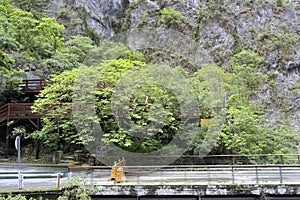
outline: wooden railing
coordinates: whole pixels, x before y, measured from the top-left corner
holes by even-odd
[[[73,111],[72,107],[68,109],[67,109],[65,114],[55,112],[51,113],[47,112],[50,110],[53,110],[58,107],[61,107],[65,105],[72,104],[70,103],[64,103],[53,105],[46,105],[44,106],[45,110],[38,113],[33,113],[31,109],[33,105],[33,103],[9,103],[0,107],[0,123],[8,119],[35,119],[43,117],[41,116],[46,116],[50,118],[59,118],[68,117],[73,114],[72,113]],[[77,111],[82,110],[87,108],[82,105],[81,105],[77,107],[76,108]]]
[[[20,87],[22,92],[29,93],[37,93],[41,91],[39,90],[42,90],[47,84],[46,79],[33,79],[29,80],[23,80],[23,82],[19,84],[19,88]]]
[[[8,104],[1,106],[0,109],[0,122],[1,122],[7,119],[8,115]]]
[[[33,103],[10,103],[0,107],[0,122],[1,122],[8,119],[27,119],[40,118],[41,116],[37,114],[32,113],[31,108],[32,105],[33,107]]]

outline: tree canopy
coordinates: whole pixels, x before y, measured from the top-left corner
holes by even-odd
[[[43,0],[32,0],[28,1],[18,0],[14,1],[21,9],[15,7],[7,0],[0,0],[0,105],[10,102],[20,102],[19,95],[19,90],[16,86],[21,80],[22,75],[25,71],[30,72],[42,78],[50,78],[48,86],[38,95],[33,107],[33,111],[42,114],[42,129],[28,134],[32,138],[39,139],[46,146],[53,150],[73,148],[77,145],[83,145],[95,140],[95,135],[91,133],[91,128],[96,124],[100,127],[103,133],[102,142],[106,144],[112,143],[125,150],[131,152],[147,153],[155,151],[169,144],[172,139],[178,134],[182,123],[188,124],[187,133],[179,137],[180,141],[189,140],[193,141],[187,150],[189,154],[202,154],[204,149],[212,154],[257,154],[292,153],[296,151],[299,140],[299,136],[285,125],[271,125],[265,117],[264,105],[256,97],[256,92],[263,88],[268,78],[265,72],[263,59],[256,52],[239,49],[226,65],[221,67],[213,64],[208,64],[193,68],[187,73],[180,62],[176,62],[172,67],[159,64],[160,60],[165,59],[160,53],[154,54],[157,59],[146,59],[150,50],[142,49],[144,53],[134,52],[123,43],[106,42],[96,45],[91,38],[79,35],[70,37],[64,35],[65,27],[57,23],[55,18],[50,18],[36,13],[31,9],[30,4],[43,8]],[[169,9],[162,9],[160,23],[175,26],[182,20],[179,12]],[[197,100],[197,115],[182,112],[184,106],[192,103],[185,97],[192,94]],[[213,124],[219,120],[223,123],[218,128],[212,129],[214,125],[201,125],[200,119],[210,119]],[[191,94],[184,93],[185,89],[191,89]],[[191,127],[196,124],[197,128],[191,131]],[[207,136],[214,130],[213,137]],[[150,60],[157,60],[154,65]],[[184,88],[186,83],[191,88]],[[174,87],[180,91],[176,93]],[[288,43],[293,43],[294,38]],[[259,39],[264,40],[265,36]]]
[[[60,141],[78,144],[86,144],[96,139],[90,132],[93,123],[99,124],[103,132],[103,143],[115,143],[124,150],[132,152],[152,152],[168,144],[177,133],[181,119],[180,112],[181,106],[176,95],[166,88],[160,87],[156,81],[147,76],[147,80],[140,74],[146,74],[145,68],[147,64],[140,61],[129,60],[124,53],[123,58],[100,61],[99,65],[74,69],[53,77],[49,86],[42,91],[34,105],[34,111],[48,113],[43,119],[44,126],[41,131],[36,132],[33,136],[42,139],[47,144],[60,148],[55,142],[60,137]],[[187,78],[198,101],[199,111],[198,121],[199,131],[193,132],[195,139],[187,153],[198,154],[205,148],[212,148],[207,152],[222,154],[246,154],[293,153],[298,143],[298,136],[285,127],[279,127],[269,126],[267,121],[263,118],[264,112],[260,105],[251,100],[256,88],[260,86],[259,72],[252,70],[260,67],[261,58],[252,52],[242,52],[232,59],[228,72],[217,66],[204,65],[202,69],[191,76],[180,67],[176,70]],[[213,146],[204,147],[203,140],[210,134],[208,126],[200,127],[200,118],[214,118],[218,115],[222,116],[224,124],[215,139]],[[86,106],[85,110],[91,109],[91,113],[82,112],[70,114],[71,110],[74,111],[74,98],[90,104]],[[125,83],[124,93],[118,94],[116,89],[120,80],[132,82],[140,86],[127,91]],[[78,91],[92,89],[83,82],[91,83],[93,91],[87,93]],[[92,100],[86,102],[85,94],[92,94]],[[129,76],[128,73],[133,73],[138,70],[137,76]],[[222,108],[222,115],[213,111]],[[227,100],[226,105],[222,102],[225,96]],[[159,66],[163,70],[168,68],[165,66]],[[148,126],[155,123],[156,127]],[[222,85],[215,84],[222,81]],[[125,96],[130,93],[130,97]],[[128,113],[123,111],[128,109]],[[103,50],[101,55],[105,54]]]

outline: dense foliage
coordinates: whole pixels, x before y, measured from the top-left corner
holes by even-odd
[[[57,23],[55,19],[42,16],[37,16],[29,12],[13,7],[12,4],[5,0],[0,0],[0,69],[1,89],[0,104],[7,102],[21,101],[17,94],[18,89],[16,86],[21,80],[22,75],[25,71],[43,78],[47,78],[52,74],[58,74],[65,70],[71,69],[79,66],[85,56],[94,46],[93,41],[89,38],[81,36],[75,36],[68,41],[66,41],[64,34],[64,26]],[[18,1],[22,7],[29,4],[23,3],[26,1]],[[39,1],[32,1],[39,5]]]
[[[73,178],[71,179],[70,179],[64,184],[62,189],[63,191],[63,195],[59,196],[58,199],[59,200],[67,200],[71,199],[82,200],[90,200],[92,199],[90,195],[94,194],[95,190],[95,186],[91,183],[87,183],[86,181],[81,181],[77,179]]]
[[[128,120],[133,121],[134,125],[126,124],[132,128],[127,129],[117,124],[117,119],[112,110],[112,97],[115,92],[115,87],[118,81],[131,70],[139,70],[142,74],[144,63],[121,58],[119,59],[101,61],[99,66],[95,66],[78,70],[68,71],[52,78],[52,84],[41,93],[34,107],[37,112],[47,112],[47,116],[43,118],[44,125],[42,130],[31,135],[43,140],[46,144],[55,145],[54,149],[60,147],[56,142],[69,142],[80,144],[86,144],[95,138],[91,137],[89,121],[99,123],[104,133],[104,140],[109,143],[114,143],[124,149],[134,152],[152,152],[167,144],[178,131],[179,113],[180,108],[174,95],[156,85],[154,81],[140,88],[130,99],[130,105],[125,105],[129,112]],[[259,78],[261,75],[259,70],[262,60],[256,53],[243,51],[232,58],[227,72],[216,66],[206,66],[200,71],[189,77],[194,93],[198,96],[201,118],[214,118],[216,114],[213,108],[221,104],[220,98],[212,98],[210,93],[216,92],[227,97],[224,119],[224,125],[222,131],[218,135],[217,145],[206,147],[202,142],[206,136],[208,130],[206,126],[200,127],[199,132],[195,132],[196,140],[187,152],[198,155],[205,148],[213,148],[211,153],[224,154],[242,154],[293,153],[296,149],[299,137],[286,127],[267,126],[268,122],[264,117],[264,112],[260,104],[251,100],[254,96],[255,89],[259,88],[264,80]],[[93,92],[96,109],[96,116],[91,116],[81,112],[79,116],[70,115],[71,103],[77,94],[75,80],[78,76],[85,77],[85,81],[96,78],[98,83]],[[163,113],[152,114],[150,109],[164,104]],[[223,87],[220,91],[212,88],[218,78],[222,79]],[[161,129],[144,129],[151,123],[161,123]],[[205,80],[203,76],[217,74],[219,75]],[[132,133],[139,133],[145,137],[133,137]],[[139,84],[139,79],[144,77],[135,77],[135,82]],[[77,124],[81,124],[81,130],[75,129]],[[159,116],[166,116],[162,122]],[[123,96],[118,96],[118,100],[122,101]]]
[[[138,152],[146,152],[156,150],[167,144],[177,132],[179,124],[180,108],[175,95],[166,88],[162,88],[153,80],[148,77],[139,77],[135,76],[135,83],[139,83],[143,86],[133,93],[130,98],[123,101],[128,101],[128,105],[124,105],[129,111],[129,116],[123,115],[134,124],[127,124],[128,127],[121,127],[116,121],[116,114],[111,105],[113,100],[117,98],[117,104],[125,97],[121,94],[114,96],[116,89],[116,85],[121,78],[132,70],[136,70],[141,74],[148,73],[144,68],[145,64],[139,60],[131,60],[128,58],[120,58],[111,60],[103,60],[99,66],[84,67],[65,72],[51,79],[52,84],[43,90],[38,99],[35,101],[34,110],[41,113],[47,113],[43,119],[44,125],[42,130],[35,133],[32,136],[43,140],[47,144],[54,148],[59,148],[58,144],[67,141],[76,144],[87,144],[92,139],[91,134],[90,120],[100,123],[101,127],[104,132],[104,138],[105,142],[112,142],[129,151]],[[89,84],[89,80],[95,80],[92,93],[96,107],[96,116],[91,116],[87,113],[71,114],[73,101],[79,98],[84,109],[88,110],[88,106],[84,99],[85,95],[78,96],[76,89],[79,84],[79,90],[87,86],[82,84]],[[125,56],[131,55],[130,58],[139,58],[143,59],[139,54],[136,56],[127,49]],[[155,127],[147,126],[155,123]],[[163,106],[164,109],[154,109]],[[80,130],[75,128],[80,125]],[[135,137],[137,133],[141,135]],[[148,78],[147,82],[144,78]],[[153,108],[156,113],[153,113]],[[122,116],[122,113],[117,113]],[[165,115],[165,118],[160,117]]]
[[[141,74],[147,74],[147,66],[154,60],[144,59],[150,56],[132,52],[126,45],[118,43],[103,43],[99,46],[95,45],[92,39],[79,35],[66,38],[63,25],[57,23],[55,18],[49,18],[37,13],[38,9],[31,8],[30,2],[41,9],[44,1],[34,0],[28,1],[18,0],[14,3],[24,10],[16,8],[6,0],[0,0],[0,105],[10,102],[18,102],[22,101],[19,90],[16,86],[21,80],[22,74],[26,71],[43,78],[51,78],[48,85],[41,93],[35,102],[33,110],[43,115],[41,130],[28,133],[29,137],[40,140],[44,146],[51,150],[61,149],[69,151],[96,139],[90,134],[93,123],[99,124],[104,132],[103,142],[116,144],[123,149],[132,152],[151,152],[161,148],[169,143],[178,132],[180,121],[180,103],[175,93],[168,88],[161,87],[156,80],[137,75],[130,80],[143,85],[128,98],[116,93],[116,87],[129,73],[137,71]],[[204,149],[212,154],[254,154],[295,153],[299,142],[299,136],[286,126],[280,125],[270,125],[269,121],[265,118],[264,105],[256,99],[256,92],[265,86],[269,78],[264,68],[266,55],[269,48],[275,48],[281,51],[278,55],[281,65],[288,60],[284,53],[290,54],[294,51],[288,47],[297,40],[293,35],[271,33],[267,31],[255,39],[265,45],[255,48],[259,54],[252,51],[244,51],[240,44],[225,67],[221,67],[210,64],[201,66],[201,70],[185,72],[182,66],[172,66],[180,74],[188,80],[193,92],[197,97],[200,111],[198,121],[199,130],[193,132],[195,139],[192,145],[187,149],[187,153],[192,154],[202,153]],[[92,115],[82,112],[74,113],[74,99],[83,98],[78,95],[84,82],[92,84],[87,94],[93,94],[92,104],[96,115]],[[200,118],[208,118],[214,120],[221,116],[223,123],[221,130],[215,136],[217,140],[210,146],[202,143],[209,133],[209,126],[200,126]],[[173,9],[163,8],[160,12],[159,22],[169,27],[179,26],[183,20],[180,12]],[[126,116],[131,123],[119,125],[116,114],[124,115],[113,110],[116,98],[121,102],[128,100],[124,108],[129,110]],[[203,12],[199,12],[199,21],[204,20]],[[155,65],[163,70],[170,67],[163,65]],[[157,124],[158,128],[149,126],[149,124]],[[163,55],[167,57],[168,52],[154,55]],[[136,137],[135,133],[139,133],[142,138]],[[91,109],[89,105],[84,109]],[[161,56],[158,60],[166,58]],[[147,50],[141,50],[146,54]]]

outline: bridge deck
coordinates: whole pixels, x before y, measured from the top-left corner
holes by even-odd
[[[296,165],[284,166],[285,165],[263,166],[231,166],[223,168],[223,166],[209,166],[184,168],[164,169],[153,171],[138,170],[132,171],[133,168],[129,167],[129,171],[126,175],[128,180],[122,184],[116,184],[112,181],[108,181],[108,177],[110,173],[109,167],[103,167],[92,168],[87,167],[77,168],[76,171],[72,171],[72,176],[81,180],[85,180],[95,185],[95,195],[105,198],[111,196],[120,196],[128,198],[145,196],[178,196],[182,197],[195,196],[201,197],[214,196],[223,196],[223,198],[236,195],[245,196],[282,195],[280,196],[300,195],[300,166]],[[55,187],[56,178],[32,179],[29,178],[24,180],[25,186],[24,190],[37,189],[50,189]],[[14,191],[17,187],[17,182],[12,179],[0,180],[0,184],[2,188],[8,191]],[[66,182],[66,178],[62,178],[62,183]],[[26,174],[27,169],[21,170]],[[5,168],[1,171],[7,171]],[[37,170],[44,170],[39,168]]]

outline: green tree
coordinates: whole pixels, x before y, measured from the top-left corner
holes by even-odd
[[[36,34],[36,32],[35,28],[38,23],[38,20],[34,19],[33,14],[19,9],[13,8],[9,8],[8,6],[7,11],[7,13],[3,16],[7,16],[8,22],[12,24],[14,33],[14,37],[16,40],[21,46],[20,50],[26,51],[30,51],[33,45],[33,40]]]
[[[7,54],[0,50],[0,80],[1,84],[0,91],[0,104],[8,103],[17,101],[20,94],[18,87],[18,83],[20,83],[22,79],[21,80],[20,76],[23,72],[23,70],[13,69],[14,60],[7,55]]]
[[[238,96],[233,96],[228,100],[229,108],[228,110],[226,124],[223,129],[220,142],[223,143],[220,145],[224,148],[222,153],[231,154],[283,154],[296,153],[298,142],[300,138],[297,134],[288,128],[279,126],[271,126],[267,125],[267,121],[263,121],[264,112],[252,105],[246,105],[241,103],[237,103],[238,99],[236,97]]]
[[[286,153],[295,153],[299,138],[299,137],[295,132],[291,131],[287,133],[288,128],[274,125],[275,126],[268,126],[269,122],[264,117],[265,112],[259,103],[251,101],[253,99],[255,90],[259,90],[264,80],[261,68],[262,59],[256,53],[249,51],[242,51],[242,52],[234,56],[229,63],[228,72],[229,70],[231,78],[230,78],[232,85],[228,87],[230,94],[226,106],[226,122],[223,128],[219,142],[219,148],[216,152],[223,154],[263,154]]]
[[[262,59],[257,53],[250,51],[243,51],[233,56],[229,63],[228,72],[232,74],[231,80],[232,82],[231,89],[230,89],[233,94],[238,94],[241,100],[245,103],[249,102],[255,91],[255,90],[259,90],[260,84],[264,82],[264,78],[262,66]]]
[[[92,123],[99,123],[104,133],[104,142],[117,144],[120,147],[129,151],[140,152],[147,152],[156,150],[167,144],[177,132],[179,128],[180,118],[180,106],[175,95],[167,89],[161,88],[156,81],[144,77],[134,76],[134,80],[127,80],[137,83],[143,83],[139,89],[133,93],[129,99],[123,95],[115,93],[115,87],[119,80],[130,71],[134,73],[137,69],[140,75],[147,72],[143,62],[124,59],[116,59],[114,60],[103,60],[99,66],[94,66],[82,68],[64,72],[61,74],[53,77],[50,85],[43,90],[36,101],[33,109],[37,112],[46,113],[43,119],[43,129],[31,136],[42,139],[46,144],[53,145],[57,148],[60,146],[55,141],[61,141],[69,143],[84,144],[94,140],[90,127]],[[88,102],[84,101],[87,95],[82,95],[78,96],[78,92],[85,91],[86,86],[81,83],[94,84],[96,83],[90,80],[95,80],[98,85],[92,89],[89,88],[94,96],[96,115],[89,115],[85,111],[90,109]],[[130,121],[130,124],[124,124],[125,127],[119,126],[114,118],[114,114],[112,108],[112,102],[117,106],[129,110],[129,115],[123,116]],[[68,114],[75,102],[73,102],[74,98],[79,99],[86,109],[80,110],[72,115]],[[127,102],[128,99],[129,104],[122,106],[117,103]],[[159,128],[148,126],[150,124],[156,124]],[[80,76],[79,83],[73,82]],[[141,134],[142,138],[136,137],[135,134]],[[117,102],[113,102],[113,98],[118,98]],[[156,116],[164,116],[163,120]],[[80,130],[75,128],[75,125],[80,127]],[[153,116],[153,108],[155,111],[155,116]],[[78,87],[73,88],[74,84]],[[161,106],[162,109],[156,109]]]
[[[13,25],[10,23],[9,23],[7,19],[1,17],[0,20],[0,49],[2,49],[4,51],[14,51],[19,49],[20,45],[16,40],[14,36],[15,34],[15,30],[14,32]]]
[[[13,57],[15,61],[16,66],[21,67],[25,65],[31,64],[35,66],[34,69],[40,69],[44,68],[42,59],[48,59],[55,55],[57,50],[64,46],[64,38],[63,34],[64,28],[62,25],[57,24],[53,18],[47,18],[45,17],[40,19],[36,18],[32,13],[13,7],[8,1],[0,1],[0,11],[1,17],[0,22],[1,26],[0,31],[0,46],[3,51],[9,52]]]
[[[180,12],[173,9],[165,8],[163,8],[160,13],[161,14],[160,18],[160,22],[164,24],[166,24],[170,26],[171,25],[180,25],[178,24],[182,23],[182,16]]]
[[[41,140],[47,146],[51,147],[51,149],[56,150],[60,148],[64,143],[73,141],[74,143],[78,143],[78,135],[76,135],[76,131],[72,120],[72,116],[69,111],[72,109],[72,104],[71,106],[73,91],[73,84],[76,78],[76,74],[78,73],[78,69],[75,69],[71,71],[66,71],[62,73],[51,78],[51,84],[48,86],[39,94],[37,99],[34,104],[33,111],[38,112],[44,115],[42,119],[42,129],[31,134],[31,137],[37,139]]]
[[[87,134],[83,133],[88,130],[82,130],[82,132],[77,131],[74,124],[82,123],[82,121],[78,119],[73,119],[70,113],[72,106],[72,100],[74,95],[74,86],[76,78],[79,73],[79,69],[75,69],[71,71],[66,71],[59,75],[55,76],[50,80],[52,84],[45,88],[38,97],[34,105],[34,111],[42,113],[47,113],[43,119],[43,127],[41,131],[35,132],[32,136],[43,140],[47,144],[54,145],[54,148],[59,148],[58,142],[62,143],[66,142],[70,142],[78,144],[85,144],[92,139]],[[117,69],[118,68],[119,72],[125,73],[126,69],[128,69],[136,66],[138,63],[133,62],[124,60],[114,60],[105,62],[101,65],[97,67],[86,68],[89,70],[93,70],[97,75],[97,71],[109,67]],[[101,81],[104,85],[109,83],[111,77],[115,81],[118,76],[111,73],[109,78]],[[81,117],[85,119],[86,115]],[[107,91],[110,89],[106,89]]]
[[[48,69],[48,73],[51,74],[59,74],[66,70],[70,70],[72,69],[80,66],[79,60],[80,60],[78,55],[72,53],[66,52],[60,52],[60,51],[58,52],[50,58],[46,59],[43,60],[42,65],[46,67]]]
[[[90,53],[96,46],[92,40],[88,37],[83,36],[79,35],[80,36],[73,36],[66,44],[68,48],[67,51],[78,56],[78,62],[83,62],[88,53]]]
[[[64,39],[63,34],[64,30],[64,26],[57,23],[55,18],[42,18],[36,28],[39,34],[38,38],[37,36],[37,40],[40,44],[42,42],[47,43],[52,47],[52,51],[55,53],[58,49],[64,46]]]

